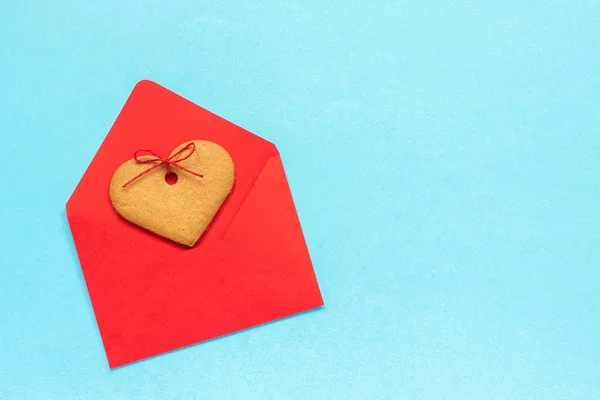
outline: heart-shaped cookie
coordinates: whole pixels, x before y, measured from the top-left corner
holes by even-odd
[[[232,190],[235,178],[235,170],[233,160],[225,149],[212,142],[197,140],[178,146],[166,160],[172,159],[169,164],[153,157],[137,157],[122,164],[113,175],[110,185],[109,192],[112,203],[117,213],[130,222],[178,243],[191,247],[199,240]],[[172,171],[167,177],[168,165]]]

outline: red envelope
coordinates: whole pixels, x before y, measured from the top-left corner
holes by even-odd
[[[109,363],[112,368],[321,306],[323,302],[277,148],[271,143],[182,98],[153,82],[141,81],[135,88],[67,204],[67,216]],[[113,172],[138,149],[151,149],[158,154],[167,155],[178,145],[196,139],[213,141],[226,149],[234,160],[237,174],[234,189],[205,233],[195,247],[188,249],[126,222],[116,214],[109,199],[108,188]]]

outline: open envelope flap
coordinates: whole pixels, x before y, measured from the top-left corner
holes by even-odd
[[[156,254],[168,259],[178,256],[181,251],[180,246],[168,240],[156,240],[155,235],[140,228],[131,229],[131,224],[115,213],[108,194],[108,190],[113,174],[122,163],[132,158],[136,149],[150,149],[166,156],[178,145],[195,139],[212,141],[225,148],[234,160],[236,171],[235,188],[225,202],[218,215],[201,238],[201,242],[210,242],[221,239],[269,158],[278,153],[275,145],[191,102],[155,83],[142,80],[135,88],[68,202],[67,207],[70,214],[82,216],[101,227]]]

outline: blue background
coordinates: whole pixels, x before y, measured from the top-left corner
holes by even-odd
[[[0,8],[0,160],[2,204],[0,214],[0,399],[254,398],[311,399],[382,398],[423,399],[600,399],[600,4],[597,0],[531,1],[310,1],[300,2],[146,1],[45,1],[4,2]],[[65,204],[137,80],[151,79],[277,144],[281,151],[326,304],[322,309],[110,371],[108,367],[65,216]]]

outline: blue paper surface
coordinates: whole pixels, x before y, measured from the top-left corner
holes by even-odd
[[[139,1],[47,1],[5,2],[0,9],[0,168],[3,172],[0,245],[0,399],[190,399],[194,398],[293,399],[591,399],[600,398],[600,47],[600,3],[596,1],[309,1],[305,2]],[[279,145],[326,305],[321,309],[111,371],[108,367],[65,216],[64,205],[137,80],[151,79]]]

